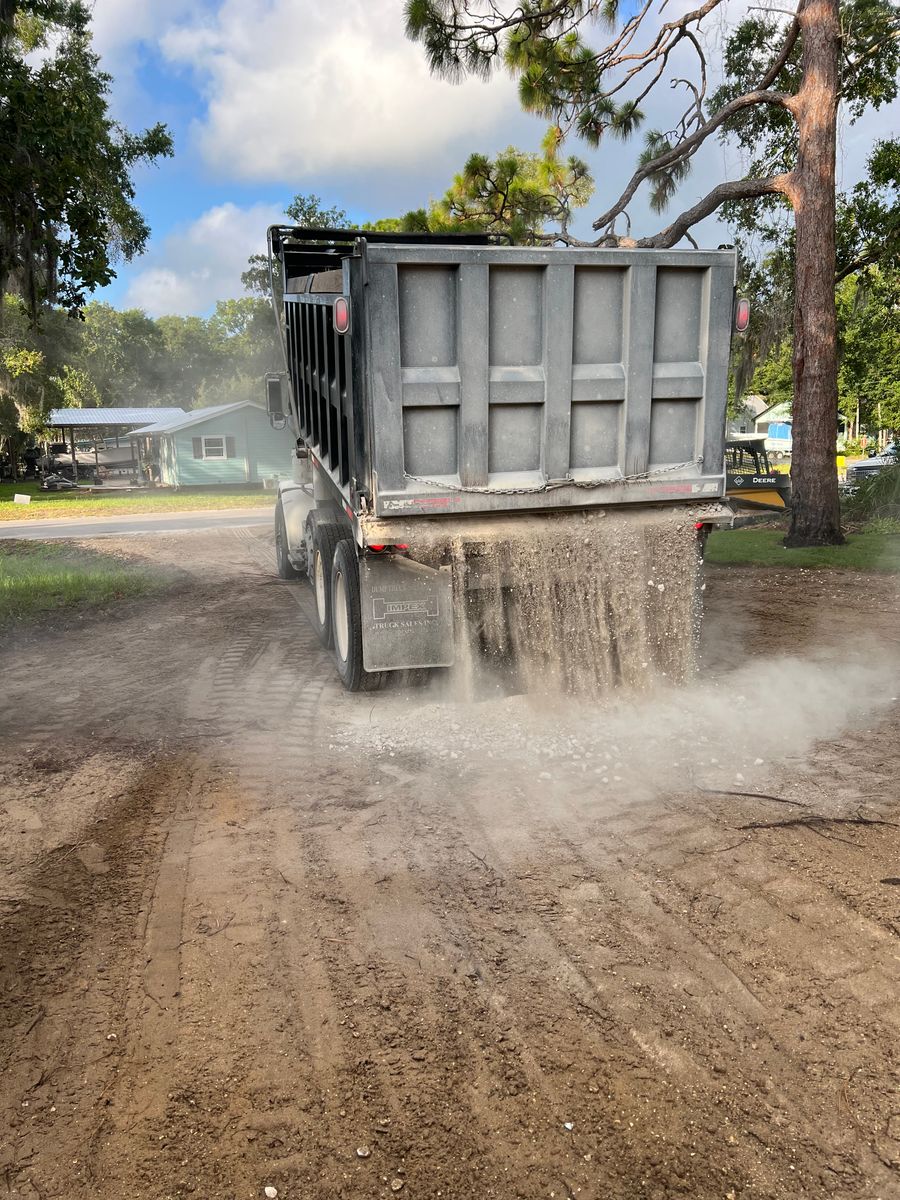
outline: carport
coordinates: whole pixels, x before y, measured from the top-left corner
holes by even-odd
[[[119,437],[127,437],[130,443],[132,463],[136,474],[140,467],[140,460],[135,441],[130,435],[132,430],[163,419],[171,419],[184,416],[186,411],[177,407],[153,408],[67,408],[51,410],[47,423],[48,428],[62,430],[62,441],[70,446],[74,483],[78,478],[78,463],[76,445],[76,431],[90,431],[94,436],[94,449],[95,463],[99,468],[99,461],[96,440],[97,436],[114,436],[118,445]]]

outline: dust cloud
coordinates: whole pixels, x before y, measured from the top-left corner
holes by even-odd
[[[342,733],[335,732],[335,751],[359,744],[387,756],[418,754],[462,770],[496,768],[545,790],[583,780],[601,797],[646,797],[694,786],[757,790],[777,763],[806,756],[817,739],[829,739],[876,716],[898,693],[897,663],[819,652],[814,657],[783,654],[724,656],[714,646],[729,637],[743,642],[739,613],[705,634],[705,661],[700,655],[702,560],[693,517],[682,509],[621,514],[583,513],[485,523],[430,549],[453,563],[458,665],[425,690],[384,692],[359,730],[352,710]]]
[[[618,691],[591,702],[579,697],[507,695],[471,702],[449,699],[436,692],[383,694],[376,708],[344,723],[332,747],[339,752],[361,746],[386,758],[420,754],[461,770],[495,768],[505,776],[549,792],[555,785],[590,784],[598,799],[649,799],[661,793],[699,786],[752,790],[762,787],[772,768],[786,760],[806,758],[817,739],[829,739],[873,721],[898,698],[898,664],[837,663],[824,658],[813,661],[783,656],[756,660],[713,677],[701,675],[679,686],[659,681],[654,691],[635,694]]]

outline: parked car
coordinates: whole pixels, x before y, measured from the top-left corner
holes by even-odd
[[[877,474],[886,467],[900,464],[900,442],[894,442],[885,447],[882,453],[850,465],[847,469],[847,485],[855,487]]]

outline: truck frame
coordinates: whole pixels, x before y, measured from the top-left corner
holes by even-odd
[[[267,377],[267,407],[273,424],[291,426],[294,479],[279,484],[275,520],[276,563],[283,579],[307,575],[313,585],[318,637],[333,650],[339,676],[351,692],[381,685],[385,672],[447,666],[454,660],[451,568],[416,558],[416,547],[443,535],[472,536],[500,517],[678,504],[701,525],[726,520],[724,448],[728,364],[735,299],[734,252],[510,247],[493,244],[487,237],[382,233],[276,226],[268,230],[270,280],[286,370]]]

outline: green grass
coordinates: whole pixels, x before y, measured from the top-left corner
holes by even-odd
[[[262,491],[193,491],[158,489],[138,493],[69,491],[57,493],[40,491],[38,483],[0,483],[0,520],[8,521],[119,515],[133,513],[175,512],[214,509],[270,506],[274,504],[274,493]],[[33,496],[29,504],[13,503],[14,492]]]
[[[163,587],[164,579],[140,564],[121,557],[64,544],[9,540],[0,542],[0,627],[27,622],[48,614],[108,606]]]
[[[861,571],[900,573],[900,535],[892,532],[870,531],[849,534],[843,546],[789,549],[783,546],[784,529],[746,529],[714,531],[709,538],[705,556],[707,562],[726,565],[755,565],[771,567],[796,567],[818,569],[834,568]]]

